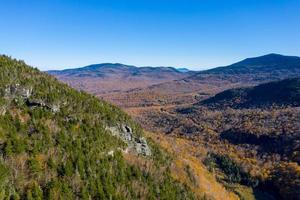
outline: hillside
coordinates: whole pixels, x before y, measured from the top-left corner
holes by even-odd
[[[300,71],[300,57],[294,56],[286,56],[278,54],[269,54],[263,56],[251,58],[246,59],[228,66],[224,67],[215,68],[210,70],[205,71],[202,73],[208,73],[215,74],[219,73],[228,74],[235,74],[248,73],[253,72],[251,73],[260,72],[274,72],[274,70],[278,71],[283,70],[281,71],[289,70],[291,71],[296,70]]]
[[[60,71],[55,70],[53,71],[48,71],[48,73],[55,76],[59,79],[67,83],[73,87],[77,89],[84,90],[97,95],[124,91],[138,88],[142,88],[153,85],[169,81],[183,78],[190,75],[194,73],[194,72],[186,70],[171,68],[173,67],[138,67],[116,63],[105,63],[101,64],[96,64],[80,68],[62,70]]]
[[[219,89],[209,90],[208,84],[203,88],[199,87],[199,96],[195,96],[194,103],[186,103],[182,101],[177,104],[150,104],[138,107],[133,106],[126,109],[128,113],[135,117],[146,130],[159,133],[164,133],[173,138],[180,138],[188,140],[190,145],[186,148],[176,146],[176,143],[172,143],[179,154],[189,152],[191,157],[195,156],[205,164],[210,171],[226,188],[230,188],[242,198],[247,198],[245,192],[240,192],[240,187],[250,187],[254,192],[255,199],[299,199],[300,175],[299,171],[300,155],[299,147],[300,141],[300,107],[299,78],[289,78],[284,80],[260,84],[256,86],[246,87],[238,87],[220,92],[205,100],[201,99],[200,94],[210,94]],[[178,88],[179,95],[185,93]],[[220,84],[219,91],[225,86]],[[180,101],[177,95],[174,100]],[[267,194],[262,198],[259,194]],[[193,154],[192,149],[198,149]]]
[[[254,83],[276,80],[284,79],[285,78],[296,77],[300,75],[300,57],[294,56],[286,56],[278,54],[270,54],[262,56],[251,58],[246,59],[228,66],[214,68],[209,70],[202,71],[188,78],[195,79],[193,80],[206,78],[208,77],[218,79],[223,79],[225,78],[234,82],[240,81],[245,82],[256,82]]]
[[[243,199],[247,196],[245,192],[240,191],[241,187],[253,190],[255,199],[299,199],[300,161],[300,118],[299,95],[299,78],[268,83],[245,89],[232,89],[218,94],[214,97],[204,100],[200,103],[171,106],[153,106],[141,108],[133,108],[127,109],[130,114],[135,117],[146,130],[159,133],[164,133],[171,137],[186,139],[190,143],[187,148],[177,147],[178,153],[187,152],[202,161],[219,182],[236,193]],[[266,194],[263,198],[258,194]],[[193,153],[193,149],[198,150]]]
[[[120,109],[83,92],[78,92],[50,76],[28,66],[24,62],[15,60],[5,56],[0,56],[0,191],[0,199],[159,199],[192,199],[196,198],[189,188],[172,178],[169,169],[171,158],[150,141],[144,138],[141,128],[124,113]]]
[[[234,108],[265,107],[274,105],[281,106],[300,106],[300,78],[296,78],[292,79],[287,79],[280,81],[273,82],[257,85],[259,86],[244,88],[240,88],[230,89],[220,93],[216,94],[215,96],[201,102],[200,103],[208,106],[217,107],[226,107],[226,106]]]

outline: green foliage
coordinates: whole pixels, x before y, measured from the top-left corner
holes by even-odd
[[[124,113],[120,109],[83,92],[78,92],[64,84],[60,83],[54,78],[29,67],[23,61],[17,61],[5,56],[0,56],[0,108],[5,110],[0,116],[0,158],[4,158],[0,163],[0,197],[11,199],[57,199],[138,199],[142,198],[151,199],[194,199],[193,195],[188,188],[173,180],[167,170],[159,177],[152,172],[131,165],[124,161],[123,154],[118,150],[126,148],[124,142],[113,136],[106,130],[106,126],[112,126],[123,124],[130,126],[133,130],[134,134],[141,135],[142,131],[139,125],[133,122],[128,115]],[[160,165],[169,165],[167,157],[156,145],[154,149],[154,157],[148,159],[155,163],[155,170],[159,170]],[[24,91],[32,91],[30,96],[24,97]],[[58,105],[60,109],[54,112],[52,108]],[[115,151],[113,156],[107,155],[110,150]],[[14,171],[14,175],[9,174]]]
[[[230,183],[238,183],[243,184],[249,186],[253,186],[253,187],[257,186],[258,182],[259,181],[249,175],[249,173],[245,172],[238,164],[229,157],[225,155],[215,154],[211,153],[213,154],[209,154],[204,163],[209,169],[210,170],[214,170],[212,169],[217,168],[221,170],[226,176],[226,181]]]
[[[0,188],[2,188],[6,185],[5,184],[7,181],[10,173],[8,168],[2,163],[0,161]]]
[[[28,187],[26,197],[29,200],[42,200],[43,198],[43,192],[39,186],[36,182],[34,182]]]
[[[28,161],[28,167],[33,175],[34,174],[35,174],[41,171],[41,168],[37,160],[35,159],[37,158],[29,158]]]

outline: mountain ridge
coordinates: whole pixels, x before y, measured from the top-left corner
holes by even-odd
[[[51,70],[45,71],[51,74],[56,73],[62,73],[72,71],[78,71],[93,70],[97,70],[105,68],[120,68],[124,67],[125,68],[134,70],[138,71],[153,70],[157,71],[160,70],[173,71],[181,73],[191,72],[193,70],[190,70],[186,68],[166,67],[162,66],[152,67],[154,66],[144,66],[138,67],[133,65],[129,65],[120,63],[101,63],[97,64],[93,64],[82,67],[69,68],[60,70]]]
[[[116,63],[106,63],[102,64],[95,64],[80,68],[62,70],[46,71],[50,74],[55,76],[59,79],[67,83],[75,88],[80,90],[84,90],[96,95],[100,95],[106,93],[113,93],[117,91],[125,91],[133,89],[147,87],[156,84],[179,79],[186,77],[194,73],[193,71],[189,71],[183,72],[172,67],[136,67],[131,65],[127,65]]]
[[[298,78],[284,79],[284,80],[265,83],[253,87],[239,88],[229,89],[215,95],[215,96],[200,102],[202,105],[217,107],[221,108],[226,106],[235,108],[264,107],[268,107],[276,105],[279,106],[290,106],[295,107],[300,106],[300,77]]]
[[[219,74],[226,73],[230,74],[253,73],[259,72],[259,70],[261,70],[265,72],[267,72],[271,70],[281,70],[285,69],[288,70],[295,69],[300,70],[300,57],[296,56],[287,56],[279,54],[271,53],[272,54],[267,54],[262,56],[247,58],[238,62],[234,63],[230,65],[218,67],[207,70],[202,71],[197,74]]]

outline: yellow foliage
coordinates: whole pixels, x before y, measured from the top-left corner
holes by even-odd
[[[164,135],[159,134],[155,134],[147,132],[146,135],[156,142],[174,156],[174,160],[171,169],[171,173],[174,178],[181,182],[190,186],[193,192],[199,196],[205,196],[213,199],[222,200],[239,199],[238,196],[231,192],[226,190],[221,184],[217,182],[215,178],[205,167],[201,162],[201,158],[206,154],[206,150],[199,146],[196,148],[191,145],[191,141],[181,138],[171,137]],[[189,176],[186,171],[186,166],[189,166],[195,179],[196,183],[194,183],[190,180]]]

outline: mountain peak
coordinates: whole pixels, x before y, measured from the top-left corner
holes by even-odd
[[[240,74],[268,72],[273,73],[277,71],[281,72],[286,70],[290,71],[299,70],[300,72],[300,57],[294,56],[287,56],[279,54],[272,53],[270,54],[269,54],[257,57],[248,58],[228,66],[220,67],[215,68],[201,72],[199,73],[202,74]]]
[[[285,55],[274,53],[270,53],[262,56],[259,57],[282,57]]]
[[[286,56],[279,54],[272,53],[270,54],[269,54],[257,57],[248,58],[236,63],[235,63],[230,66],[241,65],[260,65],[262,66],[274,64],[278,64],[282,65],[283,64],[288,64],[285,62],[294,62],[295,60],[300,62],[300,57],[292,56]]]

